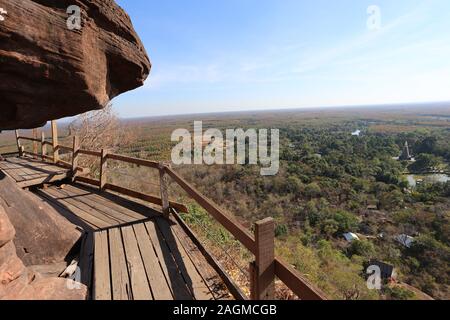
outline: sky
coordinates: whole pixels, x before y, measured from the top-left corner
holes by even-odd
[[[450,101],[450,1],[446,0],[314,0],[116,0],[128,13],[147,50],[153,65],[151,73],[144,86],[115,98],[112,103],[121,117],[133,117],[288,108]],[[379,20],[375,11],[368,12],[368,8],[374,5],[379,9]]]

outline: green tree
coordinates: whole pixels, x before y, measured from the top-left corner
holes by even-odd
[[[415,162],[408,167],[410,171],[415,172],[424,172],[433,170],[438,167],[441,163],[440,159],[437,157],[431,154],[424,154],[424,153],[418,155]]]
[[[314,182],[309,184],[305,187],[305,191],[306,196],[312,199],[312,198],[320,196],[321,192],[321,188],[320,187],[317,183]]]
[[[359,223],[357,217],[353,214],[349,212],[342,210],[340,210],[333,214],[332,219],[336,222],[338,227],[338,231],[342,233],[356,231]]]
[[[372,242],[366,240],[363,240],[359,241],[353,241],[348,249],[349,254],[352,256],[352,255],[356,255],[364,257],[368,259],[374,257],[375,253],[375,247]]]

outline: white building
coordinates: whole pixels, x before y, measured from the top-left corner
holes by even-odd
[[[414,242],[414,238],[405,234],[402,234],[395,237],[396,242],[397,241],[404,246],[408,248],[410,248],[411,247],[413,242]]]
[[[350,232],[348,233],[343,234],[343,235],[346,240],[346,241],[351,242],[356,240],[358,241],[360,240],[358,236],[355,234]]]

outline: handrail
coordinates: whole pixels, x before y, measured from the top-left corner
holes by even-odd
[[[80,149],[79,148],[78,153],[81,154],[97,157],[101,157],[101,152],[94,151],[88,150]]]
[[[167,174],[195,200],[239,241],[251,252],[255,255],[257,250],[254,237],[251,233],[231,217],[220,209],[216,204],[204,196],[180,176],[170,168],[166,166],[164,169]],[[296,270],[277,257],[275,257],[275,273],[278,278],[301,299],[306,300],[326,300],[325,294],[315,287]]]
[[[326,295],[313,285],[297,271],[297,270],[290,266],[278,257],[275,257],[275,273],[278,278],[294,293],[302,300],[327,300]]]
[[[164,176],[168,175],[192,198],[253,254],[261,260],[261,252],[266,248],[260,243],[261,239],[258,233],[253,234],[239,223],[235,218],[221,209],[212,201],[203,195],[170,167],[158,162],[110,153],[105,150],[101,152],[79,149],[75,146],[72,148],[45,141],[44,137],[38,139],[19,136],[16,131],[17,141],[21,139],[41,143],[42,146],[50,145],[56,150],[60,149],[73,152],[75,159],[80,154],[99,157],[103,167],[108,159],[125,162],[159,170],[161,185],[161,198],[152,195],[148,195],[112,184],[106,183],[106,177],[103,173],[100,180],[74,175],[74,180],[96,186],[103,190],[108,190],[160,205],[164,208],[168,206],[180,212],[188,212],[187,208],[182,204],[168,200],[167,187]],[[263,238],[271,243],[272,254],[264,256],[266,263],[272,261],[269,273],[263,274],[253,262],[250,268],[253,277],[263,277],[265,282],[276,276],[302,300],[327,300],[326,296],[295,269],[278,257],[273,255],[273,234],[271,238]],[[70,163],[59,160],[55,157],[56,163],[71,168],[75,172],[79,170],[75,162]],[[263,232],[263,237],[268,237],[273,231],[273,220],[267,222],[271,227]],[[42,159],[52,159],[43,153]],[[259,295],[261,290],[258,286],[257,290]],[[18,141],[19,152],[22,150]],[[29,152],[25,153],[40,156]]]
[[[224,212],[219,208],[211,201],[204,196],[174,171],[170,167],[165,167],[165,172],[181,187],[209,213],[220,223],[238,240],[251,252],[254,253],[256,252],[255,241],[254,237],[248,230],[238,223],[235,219]]]
[[[34,138],[22,136],[18,136],[17,139],[23,140],[27,140],[29,141],[41,143],[41,139]]]
[[[88,184],[95,186],[100,186],[100,181],[98,180],[93,179],[86,177],[80,176],[76,176],[75,178],[75,182],[80,182]]]
[[[57,145],[57,147],[59,150],[63,150],[71,152],[73,152],[73,148],[71,147],[69,147],[61,145]]]
[[[112,184],[107,183],[104,187],[107,190],[109,190],[120,193],[124,195],[132,197],[137,199],[144,200],[157,205],[162,205],[162,199],[156,196],[145,194]],[[172,201],[169,201],[170,206],[179,212],[187,213],[188,211],[187,207],[184,205],[180,203]]]
[[[110,153],[106,154],[106,159],[108,159],[125,162],[138,165],[141,166],[158,169],[159,168],[159,164],[158,162],[132,157],[126,156]]]

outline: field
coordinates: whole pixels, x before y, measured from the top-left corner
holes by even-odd
[[[249,227],[257,220],[270,216],[276,219],[277,252],[334,299],[421,299],[427,295],[437,299],[450,299],[448,265],[450,258],[450,183],[426,184],[411,189],[403,175],[410,169],[427,171],[437,167],[447,170],[450,159],[450,106],[442,104],[385,107],[310,109],[192,115],[120,120],[120,127],[127,135],[127,140],[102,147],[113,148],[115,152],[152,160],[170,161],[172,148],[177,143],[171,141],[171,133],[180,127],[193,131],[193,122],[202,120],[204,129],[267,128],[280,129],[280,172],[274,176],[264,177],[259,174],[259,167],[254,165],[183,165],[175,168],[201,191]],[[245,284],[247,280],[246,268],[251,257],[219,226],[202,210],[189,201],[179,189],[171,188],[171,197],[189,204],[191,212],[183,217],[201,237],[238,282]],[[157,176],[141,168],[112,166],[115,173],[111,178],[117,184],[154,194],[158,192]],[[368,290],[365,278],[365,266],[374,259],[395,266],[399,275],[396,284],[385,281],[381,290]],[[15,143],[13,133],[0,133],[0,153],[14,151]],[[393,159],[401,154],[405,140],[409,143],[417,160],[416,164]],[[414,237],[414,244],[410,247],[402,246],[396,239],[400,234]],[[67,127],[61,123],[60,139],[70,145]],[[348,232],[356,233],[361,240],[348,243],[342,236]],[[280,286],[277,294],[289,296]],[[361,136],[350,135],[356,130],[361,130]],[[91,164],[94,176],[96,164]]]

